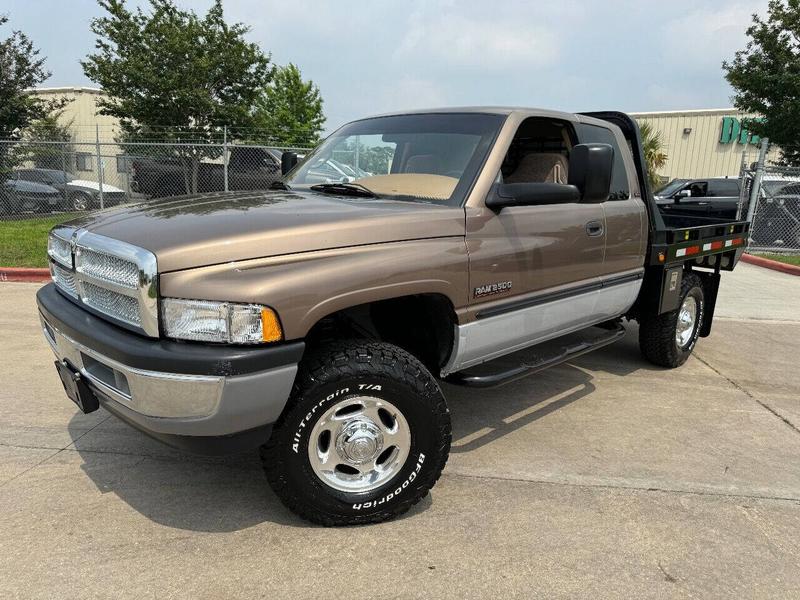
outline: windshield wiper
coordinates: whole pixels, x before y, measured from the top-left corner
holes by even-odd
[[[362,197],[376,198],[380,197],[374,192],[361,184],[350,182],[341,182],[337,183],[326,183],[313,185],[308,189],[325,193],[347,195]]]

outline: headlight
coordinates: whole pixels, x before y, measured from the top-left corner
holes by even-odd
[[[167,337],[187,340],[237,344],[251,344],[280,341],[283,336],[277,314],[269,308],[254,304],[242,304],[212,301],[165,298],[162,302],[162,310],[164,330]]]

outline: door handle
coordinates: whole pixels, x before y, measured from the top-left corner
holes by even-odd
[[[604,230],[602,223],[599,221],[591,221],[585,224],[586,234],[592,237],[600,236],[603,234]]]

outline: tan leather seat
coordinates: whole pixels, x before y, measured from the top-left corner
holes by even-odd
[[[529,153],[521,159],[516,169],[504,179],[506,183],[540,182],[559,183],[566,184],[568,179],[568,164],[566,158],[560,153]]]

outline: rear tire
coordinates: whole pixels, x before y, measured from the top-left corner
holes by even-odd
[[[404,513],[425,496],[438,479],[449,455],[451,432],[449,411],[437,382],[419,361],[409,353],[391,344],[356,340],[332,343],[319,348],[303,361],[289,401],[268,442],[261,449],[261,458],[270,486],[289,509],[305,519],[326,526],[350,525],[382,522]]]
[[[685,272],[682,279],[679,309],[659,315],[643,317],[640,321],[639,336],[639,343],[642,354],[647,360],[656,365],[669,368],[675,368],[683,364],[691,354],[698,338],[705,314],[705,302],[702,282],[699,276],[690,272]]]

